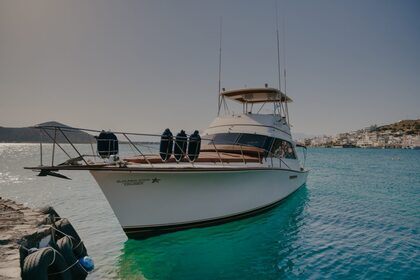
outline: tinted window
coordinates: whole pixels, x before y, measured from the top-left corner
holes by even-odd
[[[229,133],[219,133],[221,134],[212,135],[208,137],[213,140],[214,144],[235,144],[247,146],[253,146],[269,150],[272,142],[272,138],[266,136],[251,134]]]
[[[238,144],[246,146],[252,146],[265,149],[266,144],[269,137],[260,135],[248,134],[242,134],[239,138],[237,142]]]
[[[271,153],[276,157],[285,158],[296,159],[296,157],[292,144],[289,142],[279,139],[272,138],[267,136],[252,134],[230,133],[222,133],[214,135],[210,135],[206,138],[212,139],[214,144],[221,144],[232,145],[234,144],[246,146],[252,146],[256,147],[261,148],[267,151],[271,149]]]
[[[296,155],[295,154],[292,146],[291,143],[284,141],[282,141],[286,143],[285,148],[285,158],[292,159],[296,159]]]
[[[238,133],[220,133],[222,134],[217,134],[212,137],[214,145],[215,144],[235,144],[240,134]]]
[[[281,151],[280,146],[281,148],[281,144],[283,141],[279,139],[276,139],[274,142],[273,147],[272,145],[271,153],[275,156],[277,157],[281,157]]]
[[[296,159],[296,156],[294,152],[292,144],[286,141],[280,139],[276,139],[273,145],[271,152],[276,156],[281,158]]]

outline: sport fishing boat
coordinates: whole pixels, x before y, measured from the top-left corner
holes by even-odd
[[[249,88],[227,91],[223,89],[219,94],[218,116],[201,135],[196,131],[188,136],[183,130],[175,136],[168,128],[162,135],[116,132],[79,129],[89,132],[101,132],[97,137],[96,150],[92,155],[82,154],[67,135],[73,129],[50,126],[39,127],[52,141],[52,158],[56,146],[65,151],[65,147],[57,142],[57,134],[62,134],[78,156],[55,166],[53,157],[51,165],[43,165],[26,168],[40,171],[40,176],[48,175],[65,178],[58,170],[81,170],[90,172],[103,192],[128,238],[138,239],[173,231],[218,224],[253,215],[269,209],[275,206],[306,183],[308,172],[300,162],[296,151],[297,145],[292,139],[287,106],[292,100],[278,89],[266,87],[259,88]],[[158,137],[159,150],[154,153],[145,153],[142,147],[144,143],[131,140],[137,136]],[[118,153],[121,139],[136,151],[135,155],[124,156]],[[242,113],[233,113],[229,107],[232,101],[242,106]]]

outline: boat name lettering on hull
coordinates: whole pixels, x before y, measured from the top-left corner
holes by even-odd
[[[117,180],[116,183],[125,186],[143,185],[145,183],[159,183],[160,179],[158,178],[143,178],[139,179],[125,179]]]

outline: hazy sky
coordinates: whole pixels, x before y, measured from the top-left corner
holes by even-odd
[[[183,128],[188,130],[205,128],[217,114],[219,16],[223,16],[223,54],[222,87],[229,89],[237,87],[277,86],[275,22],[275,1],[191,0],[144,1],[78,0],[0,0],[0,126],[27,126],[51,120],[79,127],[149,132],[159,132],[168,127],[175,131]],[[330,134],[364,127],[370,124],[392,122],[408,118],[420,118],[420,1],[399,0],[389,1],[381,0],[341,1],[323,0],[293,1],[279,1],[280,14],[285,16],[287,81],[288,93],[294,101],[289,108],[294,132],[303,132],[309,134]]]

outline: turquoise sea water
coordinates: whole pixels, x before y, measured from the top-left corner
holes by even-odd
[[[311,169],[307,184],[273,210],[251,218],[214,227],[195,229],[168,234],[140,241],[127,240],[102,193],[88,173],[64,173],[74,179],[70,181],[56,178],[36,177],[33,172],[21,168],[26,165],[38,164],[39,145],[0,144],[0,196],[13,199],[33,207],[49,204],[55,207],[61,215],[69,218],[79,232],[96,264],[96,268],[88,279],[318,279],[322,278],[341,279],[420,279],[420,150],[330,149],[309,149],[306,166]]]

